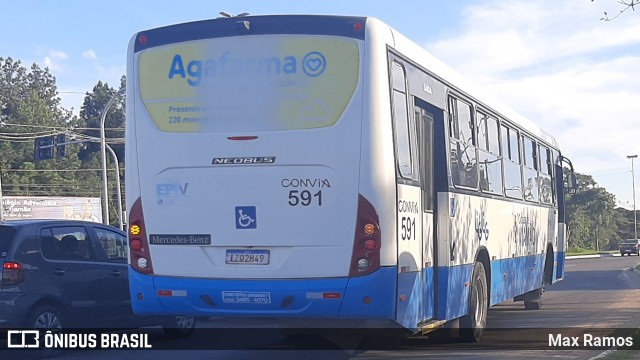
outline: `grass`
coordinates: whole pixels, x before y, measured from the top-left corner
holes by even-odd
[[[566,254],[567,256],[584,255],[595,255],[598,253],[594,250],[588,249],[577,249],[573,248],[575,249],[570,249]]]
[[[566,254],[566,256],[590,255],[605,254],[613,254],[618,252],[617,250],[607,251],[597,251],[590,249],[573,248],[569,250]]]

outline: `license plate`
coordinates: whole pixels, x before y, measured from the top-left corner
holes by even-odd
[[[223,291],[222,293],[223,303],[248,304],[271,304],[271,299],[269,292],[254,292],[232,291]]]
[[[226,264],[256,265],[265,265],[269,264],[270,260],[270,250],[226,250],[226,258],[225,260]]]

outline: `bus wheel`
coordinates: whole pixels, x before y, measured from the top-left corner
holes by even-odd
[[[165,334],[172,338],[184,338],[188,337],[195,331],[196,325],[196,318],[192,316],[175,316],[168,319],[163,325],[163,330]]]
[[[460,338],[464,341],[475,342],[479,341],[486,326],[488,306],[488,290],[485,270],[481,262],[475,262],[472,274],[472,280],[469,298],[468,314],[461,318]]]

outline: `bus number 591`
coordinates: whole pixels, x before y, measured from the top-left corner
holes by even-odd
[[[298,191],[300,190],[290,190],[289,193],[289,205],[292,206],[302,205],[303,206],[309,206],[317,200],[317,205],[322,207],[322,192],[321,190],[312,195],[312,193],[308,190]]]

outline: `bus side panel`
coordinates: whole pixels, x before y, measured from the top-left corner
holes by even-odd
[[[554,253],[554,265],[553,283],[557,282],[563,279],[564,277],[565,259],[565,255],[567,243],[566,234],[566,226],[564,223],[560,223],[558,227],[558,247]]]
[[[142,315],[161,315],[168,314],[168,312],[162,304],[156,290],[154,285],[153,276],[144,275],[136,271],[129,265],[128,273],[129,277],[129,287],[131,299],[131,305],[134,313]]]
[[[394,42],[391,31],[387,25],[382,24],[379,20],[368,18],[366,29],[366,41],[364,46],[362,87],[363,95],[361,141],[359,168],[359,193],[371,202],[376,209],[380,220],[381,242],[380,262],[382,266],[397,266],[396,217],[396,182],[394,150],[389,89],[389,77],[381,74],[388,74],[387,49],[386,44]]]
[[[396,281],[397,267],[381,267],[379,270],[367,276],[349,278],[340,313],[340,318],[375,318],[393,320],[395,317],[396,301],[395,297],[396,291]]]
[[[540,288],[544,269],[545,254],[540,254],[536,255],[526,256],[509,259],[496,260],[491,262],[491,293],[490,306],[494,305],[536,289]]]
[[[424,288],[423,291],[424,291],[423,302],[424,300],[423,319],[421,320],[429,320],[433,318],[435,314],[435,301],[434,292],[435,286],[434,273],[434,269],[431,265],[430,267],[424,268],[422,272]]]
[[[452,267],[440,266],[437,268],[438,290],[437,294],[438,298],[437,302],[438,306],[437,312],[439,320],[450,320],[458,318],[467,314],[468,310],[469,288],[467,285],[470,279],[473,268],[473,264],[466,264]]]
[[[130,214],[131,207],[140,195],[139,171],[138,162],[137,126],[137,123],[132,120],[136,118],[136,109],[145,107],[135,93],[134,80],[127,82],[126,94],[125,141],[127,145],[127,149],[125,153],[125,162],[126,166],[125,177],[126,188],[125,195],[126,204],[130,207],[126,208],[127,214]],[[137,79],[137,67],[133,65],[138,61],[138,56],[133,56],[133,49],[136,37],[134,35],[130,41],[127,59],[127,79]],[[128,218],[124,220],[128,223]]]
[[[406,328],[415,329],[420,322],[432,319],[434,315],[434,267],[427,267],[418,272],[414,272],[402,273],[398,275],[398,294],[404,294],[399,296],[397,307],[397,321]]]
[[[422,308],[421,304],[422,300],[421,287],[420,281],[422,276],[421,277],[421,272],[407,272],[398,274],[398,295],[397,313],[396,320],[404,327],[410,329],[415,329],[417,325],[422,319]]]
[[[554,151],[555,171],[556,190],[555,194],[557,203],[558,229],[557,240],[557,245],[554,249],[554,272],[552,280],[554,283],[564,278],[565,253],[567,249],[567,231],[565,213],[566,212],[564,193],[565,195],[563,167],[560,158],[560,154]]]

